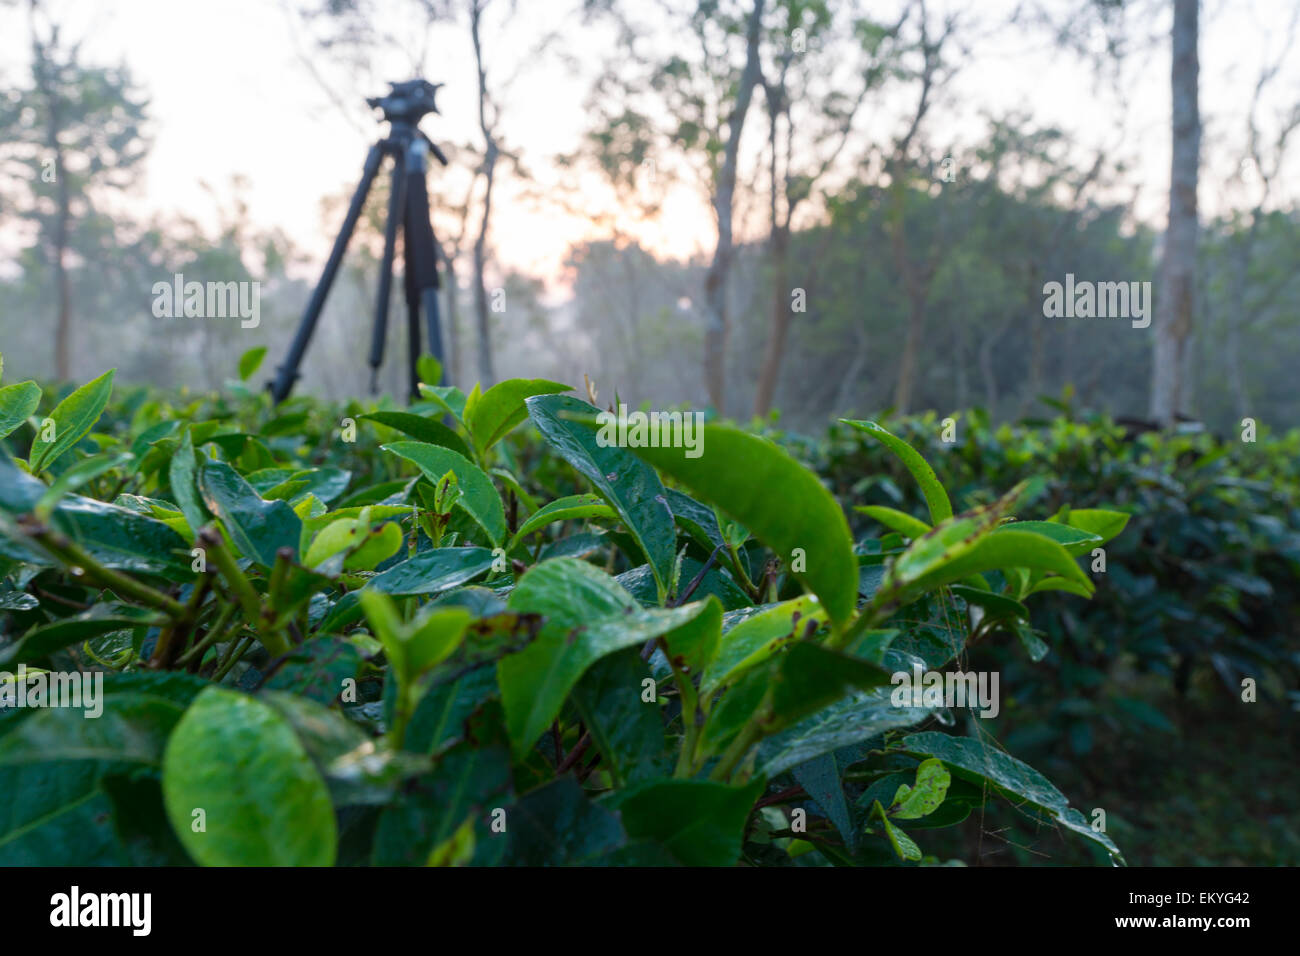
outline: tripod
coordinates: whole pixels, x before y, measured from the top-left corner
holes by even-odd
[[[370,391],[378,392],[378,372],[384,356],[397,229],[402,225],[404,241],[404,280],[408,322],[408,365],[411,400],[419,398],[417,361],[420,353],[420,313],[423,308],[430,350],[441,364],[443,355],[438,300],[437,246],[432,227],[426,182],[427,156],[430,152],[444,166],[449,162],[442,152],[416,125],[427,112],[438,112],[433,100],[438,86],[421,79],[391,84],[391,92],[383,98],[367,98],[369,106],[382,109],[384,120],[390,123],[389,135],[371,146],[358,184],[320,279],[310,299],[283,364],[278,367],[275,380],[268,384],[276,404],[287,397],[299,375],[300,365],[374,179],[385,156],[393,156],[394,163],[384,236],[384,247],[368,363],[371,369]]]

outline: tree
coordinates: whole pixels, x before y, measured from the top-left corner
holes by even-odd
[[[1259,115],[1265,90],[1274,81],[1292,49],[1300,12],[1298,8],[1292,15],[1278,59],[1261,67],[1246,117],[1247,146],[1237,175],[1246,191],[1254,191],[1254,201],[1244,216],[1234,216],[1217,243],[1224,247],[1228,260],[1228,295],[1223,314],[1226,374],[1237,418],[1250,415],[1251,402],[1243,368],[1242,336],[1276,310],[1279,298],[1296,277],[1296,269],[1283,263],[1277,269],[1266,269],[1266,256],[1294,246],[1294,222],[1286,216],[1267,207],[1275,200],[1275,187],[1281,177],[1292,138],[1300,126],[1300,103],[1292,103],[1287,113],[1277,118],[1276,133],[1269,140],[1263,132]],[[1248,226],[1242,223],[1241,218],[1249,218]]]
[[[70,255],[80,223],[95,215],[94,195],[102,190],[123,189],[132,183],[137,165],[149,148],[141,128],[145,118],[146,100],[136,89],[126,68],[84,67],[79,60],[79,44],[65,45],[57,26],[47,20],[37,0],[30,4],[32,56],[31,84],[0,99],[0,126],[8,130],[0,155],[11,177],[24,185],[27,218],[36,223],[38,242],[46,247],[52,265],[55,303],[54,372],[60,379],[70,379],[73,314]]]
[[[1157,422],[1170,425],[1181,411],[1190,407],[1190,385],[1187,374],[1194,317],[1194,295],[1198,225],[1197,202],[1201,130],[1198,100],[1198,28],[1199,0],[1174,0],[1174,16],[1171,38],[1172,146],[1169,214],[1157,289],[1154,347],[1149,416]]]
[[[905,339],[892,403],[899,412],[909,411],[924,330],[931,282],[939,265],[943,250],[942,236],[937,234],[927,246],[927,253],[918,260],[911,251],[914,245],[908,241],[908,198],[921,198],[912,194],[911,185],[919,172],[926,182],[933,181],[933,163],[913,160],[911,151],[937,93],[952,76],[956,68],[945,61],[944,50],[957,27],[957,15],[948,14],[937,36],[932,31],[925,0],[917,0],[919,38],[915,47],[921,59],[915,75],[920,85],[916,106],[906,130],[894,143],[893,150],[885,165],[888,183],[883,204],[892,257],[908,303]]]
[[[851,139],[855,122],[868,95],[890,77],[897,52],[894,44],[906,15],[890,27],[853,14],[847,22],[836,22],[827,3],[783,0],[776,5],[783,21],[776,27],[782,37],[770,45],[778,51],[773,63],[765,64],[763,86],[768,116],[769,204],[768,260],[771,273],[771,328],[766,338],[763,360],[756,384],[753,408],[755,416],[765,416],[771,407],[785,353],[792,314],[789,261],[792,221],[799,206],[815,197],[818,184],[835,166]],[[849,78],[836,72],[836,65],[849,64]],[[836,42],[837,36],[847,37],[846,42]]]
[[[721,414],[725,409],[725,359],[728,331],[727,279],[733,254],[732,220],[741,135],[755,87],[760,82],[759,42],[764,0],[755,0],[747,22],[745,63],[727,121],[727,129],[721,164],[716,170],[712,204],[717,228],[717,240],[712,261],[705,279],[706,319],[704,368],[706,384],[712,404]]]
[[[587,140],[600,153],[600,167],[613,173],[651,164],[665,169],[675,157],[696,170],[712,211],[717,236],[704,280],[705,305],[703,379],[710,403],[721,413],[726,407],[726,351],[729,328],[728,282],[735,253],[733,225],[743,132],[755,90],[763,81],[760,52],[766,0],[738,4],[699,0],[683,12],[676,7],[656,9],[661,30],[666,17],[673,40],[666,57],[637,53],[654,45],[633,42],[648,32],[629,25],[619,0],[603,0],[599,9],[620,22],[622,42],[618,59],[595,84],[592,107],[597,114]]]
[[[471,0],[469,14],[477,77],[479,125],[484,141],[483,158],[479,170],[484,182],[479,228],[473,247],[475,312],[477,323],[477,359],[479,379],[486,388],[495,381],[492,359],[488,298],[484,274],[485,268],[487,239],[491,218],[493,191],[497,163],[500,153],[496,129],[499,121],[499,111],[489,94],[481,33],[482,16],[488,0]]]

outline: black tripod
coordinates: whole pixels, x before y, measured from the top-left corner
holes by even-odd
[[[404,238],[404,279],[408,318],[410,396],[418,399],[419,315],[423,306],[430,350],[441,364],[443,354],[437,293],[440,284],[437,272],[436,243],[432,227],[426,181],[427,156],[430,151],[444,167],[448,161],[442,152],[416,125],[427,112],[438,112],[434,103],[437,86],[421,79],[392,84],[389,96],[367,99],[368,105],[382,109],[384,120],[390,123],[389,135],[370,147],[361,178],[320,279],[307,306],[284,363],[278,367],[275,380],[268,385],[277,404],[288,396],[299,374],[300,365],[374,179],[385,155],[394,159],[376,310],[368,362],[371,369],[371,393],[378,391],[378,371],[383,362],[397,230],[400,222]]]

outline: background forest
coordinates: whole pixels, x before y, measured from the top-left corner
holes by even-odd
[[[329,152],[341,170],[359,169],[365,142],[379,133],[362,100],[412,72],[449,83],[440,96],[449,117],[424,124],[453,160],[430,177],[446,274],[447,364],[453,383],[491,382],[515,374],[594,382],[631,403],[710,405],[734,418],[780,410],[787,423],[817,428],[828,416],[981,406],[997,421],[1047,410],[1036,399],[1072,388],[1080,405],[1143,419],[1155,409],[1153,357],[1162,308],[1183,308],[1159,273],[1169,198],[1171,4],[1148,0],[1002,4],[772,2],[512,4],[507,0],[336,2],[265,9],[296,40],[289,82],[266,86],[312,101],[315,125],[350,124]],[[155,142],[165,138],[127,50],[92,57],[87,40],[115,15],[74,2],[1,5],[8,53],[0,151],[0,334],[11,366],[38,378],[74,379],[113,363],[125,379],[199,389],[218,385],[249,346],[283,353],[353,185],[346,175],[320,203],[315,234],[291,234],[259,213],[248,171],[267,154],[287,173],[303,162],[288,131],[231,146],[242,160],[197,208],[147,202]],[[1294,130],[1300,119],[1293,41],[1298,8],[1280,0],[1204,6],[1199,101],[1180,142],[1195,147],[1196,243],[1171,257],[1175,275],[1192,277],[1175,412],[1222,431],[1247,414],[1283,428],[1300,420],[1289,371],[1300,357]],[[387,189],[380,178],[309,358],[305,387],[336,399],[365,388],[355,344],[368,336]],[[1044,318],[1044,284],[1069,275],[1093,282],[1154,282],[1157,320],[1142,330],[1121,319]],[[260,281],[261,324],[154,318],[152,285],[177,273],[197,281]],[[1067,97],[1032,110],[1033,75],[994,100],[996,62],[1010,47],[1028,70],[1047,56]],[[560,77],[581,99],[550,97],[545,129],[564,126],[572,135],[524,142],[526,90]],[[239,106],[273,115],[304,107],[269,97]],[[530,244],[551,258],[530,270],[518,250]],[[398,375],[402,344],[390,343],[389,376]],[[240,112],[209,121],[238,130]]]

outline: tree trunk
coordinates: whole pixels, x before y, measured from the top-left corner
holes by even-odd
[[[774,228],[772,236],[771,253],[773,275],[771,332],[766,345],[765,355],[757,385],[754,408],[754,414],[758,417],[765,416],[770,409],[773,401],[781,363],[784,357],[791,318],[791,308],[788,272],[788,256],[790,233],[788,223]]]
[[[438,252],[443,261],[446,296],[446,357],[447,365],[445,380],[448,385],[460,386],[461,356],[459,334],[459,288],[454,259],[439,248]]]
[[[471,32],[478,76],[478,103],[480,127],[485,141],[485,149],[482,170],[486,183],[479,231],[473,248],[473,261],[475,273],[475,306],[477,321],[477,350],[479,379],[485,389],[495,382],[490,335],[489,310],[484,276],[487,234],[489,230],[495,167],[498,156],[498,146],[487,116],[487,90],[480,35],[480,24],[484,3],[476,0],[471,7]]]
[[[914,387],[916,362],[924,332],[925,314],[925,298],[909,295],[909,315],[904,347],[899,366],[899,373],[893,399],[893,404],[897,413],[904,414],[909,411]]]
[[[473,258],[475,274],[475,307],[477,322],[477,359],[479,379],[485,389],[495,381],[493,366],[490,333],[489,310],[484,274],[486,253],[486,238],[489,224],[494,173],[495,156],[485,160],[486,187],[480,229],[474,245]],[[495,153],[490,146],[489,153]]]
[[[64,156],[58,137],[61,127],[61,100],[50,73],[58,74],[47,59],[47,48],[36,36],[34,18],[32,41],[35,61],[33,69],[37,85],[45,99],[48,115],[46,130],[46,146],[54,158],[56,214],[52,247],[52,261],[58,306],[56,317],[54,351],[55,377],[61,380],[71,379],[70,341],[71,335],[71,316],[70,287],[66,264],[66,254],[69,242],[70,222],[70,196],[64,165]]]
[[[1172,147],[1170,207],[1159,280],[1149,417],[1162,424],[1172,424],[1177,414],[1187,406],[1191,387],[1185,380],[1188,345],[1193,327],[1194,287],[1197,239],[1197,195],[1200,136],[1198,97],[1198,0],[1175,0],[1172,36]]]
[[[58,301],[58,310],[55,334],[55,374],[59,380],[69,380],[72,376],[70,353],[71,322],[70,286],[66,266],[66,254],[69,240],[70,198],[60,150],[55,148],[55,167],[57,198],[57,215],[54,240],[54,267]]]
[[[716,184],[713,202],[718,234],[714,255],[705,280],[706,325],[705,336],[704,376],[710,402],[720,415],[725,410],[725,356],[728,330],[727,281],[733,253],[732,217],[741,133],[760,71],[759,56],[760,27],[765,0],[755,0],[748,24],[746,63],[741,76],[734,107],[728,122],[728,138]]]
[[[978,354],[979,358],[979,365],[985,393],[985,406],[991,420],[996,421],[998,398],[998,389],[994,364],[994,349],[997,339],[996,335],[986,335],[980,345]]]
[[[866,405],[850,398],[856,386],[859,378],[866,366],[868,355],[868,334],[864,324],[855,324],[856,349],[852,360],[842,376],[832,407],[832,413],[857,417],[866,412]]]

